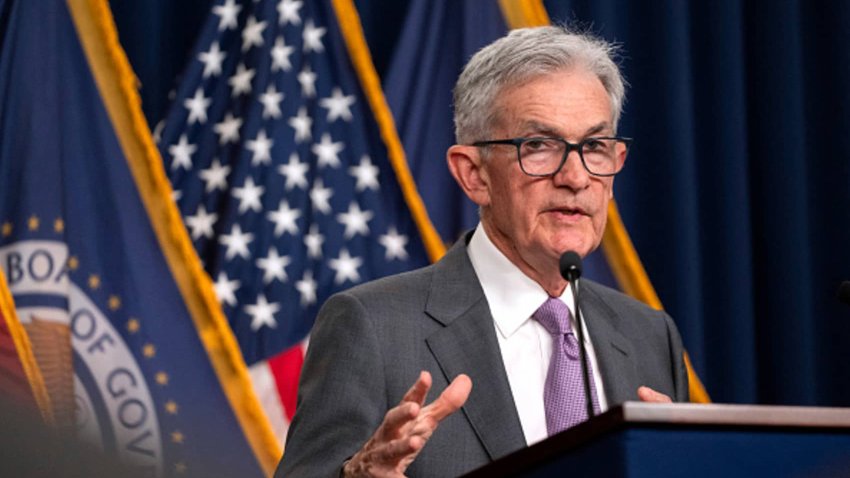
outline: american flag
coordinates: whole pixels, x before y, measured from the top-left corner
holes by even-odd
[[[157,139],[181,214],[251,371],[262,402],[279,437],[283,437],[294,410],[296,385],[306,339],[320,305],[330,294],[368,280],[428,264],[426,250],[404,198],[364,90],[353,67],[331,1],[248,1],[222,0],[213,7],[164,123],[157,128]]]

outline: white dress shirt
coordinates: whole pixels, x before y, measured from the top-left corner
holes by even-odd
[[[530,316],[549,298],[546,291],[537,283],[527,276],[515,265],[492,243],[480,222],[467,248],[472,264],[488,302],[495,324],[502,357],[523,431],[528,445],[538,442],[548,437],[543,397],[546,377],[550,362],[553,345],[552,337],[546,329]],[[593,346],[586,326],[584,340],[592,367],[596,391],[601,412],[607,410],[607,402]],[[574,317],[575,308],[571,288],[567,287],[560,298],[569,308]],[[570,323],[575,327],[575,320]]]

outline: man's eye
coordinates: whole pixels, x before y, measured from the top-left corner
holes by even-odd
[[[591,139],[584,142],[583,150],[589,152],[600,151],[604,151],[606,148],[606,142],[603,140]]]
[[[540,139],[535,138],[527,140],[523,143],[523,147],[530,151],[544,151],[549,150],[555,148],[555,141],[540,138]]]

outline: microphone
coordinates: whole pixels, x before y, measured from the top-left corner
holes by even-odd
[[[592,402],[590,387],[589,371],[587,361],[587,352],[584,340],[584,329],[581,317],[579,295],[579,281],[582,271],[582,264],[580,255],[574,251],[567,251],[560,256],[559,265],[560,273],[563,278],[569,282],[574,298],[576,325],[578,335],[577,339],[579,344],[579,359],[581,363],[582,374],[587,412],[588,420],[595,415]],[[848,289],[850,289],[850,283],[848,283]]]
[[[850,305],[850,281],[843,281],[840,285],[836,295],[838,299],[846,304]]]
[[[562,277],[567,281],[572,282],[580,278],[582,271],[581,257],[574,251],[566,251],[560,258],[559,264]]]

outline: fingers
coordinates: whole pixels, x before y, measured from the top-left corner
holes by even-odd
[[[418,452],[423,447],[425,442],[421,437],[413,436],[391,441],[376,452],[377,458],[382,462],[389,464],[394,464],[399,462],[407,456]]]
[[[397,437],[403,427],[416,418],[420,411],[420,407],[417,403],[406,402],[402,401],[399,405],[389,410],[385,416],[384,421],[379,430],[382,437],[387,441],[391,440]]]
[[[422,405],[432,384],[431,374],[423,370],[417,380],[404,396],[397,406],[387,412],[382,423],[372,437],[345,465],[343,471],[343,476],[400,476],[413,461],[436,429],[440,421],[461,407],[468,398],[472,385],[468,376],[460,375],[446,388],[434,402],[423,409]]]
[[[402,399],[402,402],[415,402],[421,406],[424,402],[426,396],[431,386],[432,382],[431,376],[429,372],[422,370],[417,380],[413,385],[406,393]]]
[[[472,389],[472,383],[470,378],[466,374],[461,374],[456,377],[437,399],[423,409],[423,413],[425,413],[438,422],[459,409],[466,401]]]
[[[640,400],[645,402],[664,403],[672,403],[672,399],[668,396],[662,393],[656,391],[650,388],[645,386],[638,387],[637,393]]]
[[[432,383],[432,379],[430,373],[426,371],[421,371],[417,380],[405,394],[399,404],[388,412],[380,429],[382,437],[387,441],[394,439],[402,433],[404,428],[419,415],[420,410],[429,391]]]
[[[387,442],[395,439],[407,437],[421,437],[424,444],[443,419],[460,408],[468,398],[472,385],[470,378],[464,374],[460,375],[443,391],[439,397],[426,407],[420,405],[431,386],[431,375],[427,372],[423,371],[417,381],[407,392],[401,402],[387,413],[380,429],[380,437]]]

